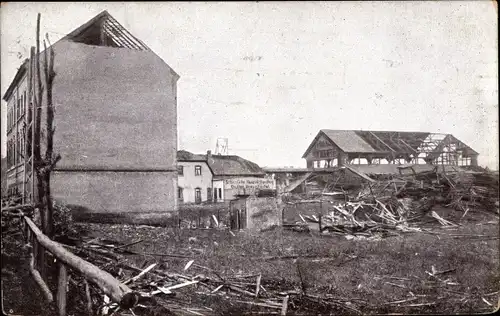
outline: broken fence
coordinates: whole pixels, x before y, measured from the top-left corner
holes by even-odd
[[[48,303],[56,303],[59,316],[63,316],[67,315],[67,297],[69,277],[69,271],[77,273],[85,279],[87,298],[89,299],[88,306],[92,306],[89,293],[88,281],[95,285],[108,297],[122,308],[130,308],[137,304],[139,298],[139,294],[131,290],[126,284],[122,283],[110,274],[91,263],[75,255],[69,251],[61,244],[52,240],[42,232],[32,220],[27,215],[33,213],[34,207],[29,205],[22,205],[2,208],[2,218],[15,217],[21,218],[22,228],[24,235],[24,241],[27,248],[30,249],[29,269],[30,273],[42,292],[45,299]],[[57,291],[55,297],[48,283],[47,273],[49,256],[58,265],[57,286]],[[90,308],[89,313],[93,313]]]

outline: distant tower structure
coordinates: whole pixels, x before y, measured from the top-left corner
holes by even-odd
[[[228,155],[228,138],[218,138],[216,144],[215,154],[218,155]]]

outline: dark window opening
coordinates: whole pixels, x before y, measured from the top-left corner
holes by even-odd
[[[178,174],[179,176],[183,176],[183,168],[184,170],[183,166],[178,166]]]
[[[212,200],[212,188],[207,188],[207,199],[210,203]]]
[[[200,204],[202,200],[201,194],[201,190],[200,188],[196,188],[195,191],[195,203]]]
[[[178,198],[181,203],[183,200],[183,188],[179,187],[178,188]]]

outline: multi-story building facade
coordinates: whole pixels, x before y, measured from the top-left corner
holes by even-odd
[[[53,101],[55,108],[54,127],[54,153],[62,156],[51,176],[51,188],[54,199],[90,212],[166,212],[177,210],[177,83],[179,76],[157,55],[120,25],[108,12],[104,11],[51,46],[55,54],[54,63],[55,77],[53,87]],[[24,135],[26,114],[31,103],[29,87],[37,86],[28,77],[32,63],[26,61],[19,69],[3,98],[7,102],[8,120],[7,140],[8,170],[7,184],[11,193],[18,192],[29,199],[33,183],[24,181]],[[42,130],[44,129],[46,102],[45,95],[42,105]],[[42,132],[42,147],[45,140]],[[43,62],[44,53],[39,56]]]
[[[25,141],[25,113],[27,106],[27,74],[28,60],[25,60],[19,69],[14,80],[17,84],[9,88],[5,94],[4,99],[7,103],[7,171],[7,191],[9,195],[22,194],[23,190],[24,162],[23,158]]]

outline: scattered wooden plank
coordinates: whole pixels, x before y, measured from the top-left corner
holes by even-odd
[[[289,295],[288,295],[283,298],[283,300],[281,310],[281,314],[282,316],[286,316],[287,312],[288,305]]]
[[[257,276],[256,287],[255,296],[258,297],[260,289],[261,279],[261,274],[259,274],[258,278]]]
[[[194,262],[194,260],[190,260],[185,266],[183,270],[185,271],[189,269],[189,268]]]
[[[124,284],[124,285],[135,282],[137,280],[153,269],[157,264],[158,263],[153,263],[155,264],[152,264],[143,270],[136,276],[122,283]]]

